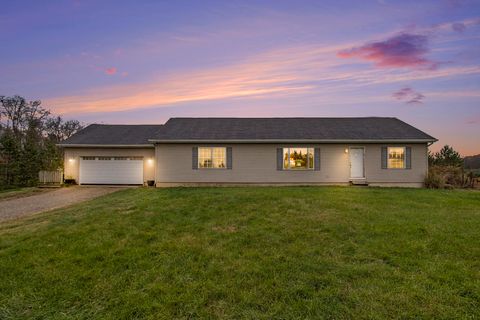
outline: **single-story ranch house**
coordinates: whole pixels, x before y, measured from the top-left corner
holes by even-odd
[[[422,187],[428,167],[428,146],[437,139],[396,118],[367,117],[363,118],[171,118],[163,125],[108,125],[92,124],[59,145],[64,148],[65,162],[65,178],[75,179],[79,184],[154,184],[158,186],[229,185],[257,184],[264,185],[287,185],[366,184],[374,186],[401,186]]]

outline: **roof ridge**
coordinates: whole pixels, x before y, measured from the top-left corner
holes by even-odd
[[[164,126],[164,124],[103,124],[94,123],[87,125],[89,126],[93,125],[100,126]]]
[[[171,117],[167,122],[170,120],[177,119],[245,119],[249,120],[254,119],[399,119],[395,117],[389,117],[371,116],[367,116],[365,117]]]

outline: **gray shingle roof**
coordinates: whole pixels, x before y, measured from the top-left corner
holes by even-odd
[[[366,117],[362,118],[173,118],[166,122],[164,129],[151,139],[161,141],[184,140],[294,140],[394,140],[424,140],[435,141],[435,138],[396,118]]]
[[[60,144],[63,145],[139,145],[152,144],[147,140],[158,135],[163,126],[164,125],[113,125],[93,124],[88,126]]]
[[[117,146],[126,145],[133,146],[151,144],[155,141],[161,142],[188,141],[295,141],[365,141],[408,141],[412,140],[431,141],[437,141],[433,137],[396,118],[364,117],[366,118],[174,118],[170,119],[163,125],[110,125],[92,124],[60,144],[66,146],[108,145]]]

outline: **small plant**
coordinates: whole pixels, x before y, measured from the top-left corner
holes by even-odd
[[[425,179],[425,187],[433,189],[441,189],[445,187],[446,182],[444,177],[436,171],[431,169],[430,169]]]

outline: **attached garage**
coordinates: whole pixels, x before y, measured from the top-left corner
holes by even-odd
[[[144,161],[143,157],[113,156],[81,156],[79,166],[79,184],[118,184],[141,185],[144,181]]]
[[[120,184],[133,185],[147,185],[155,180],[155,146],[148,140],[158,135],[163,126],[159,125],[108,125],[92,124],[58,145],[64,148],[64,173],[65,179],[73,180],[77,183],[85,185],[92,184],[99,184],[116,185]]]

